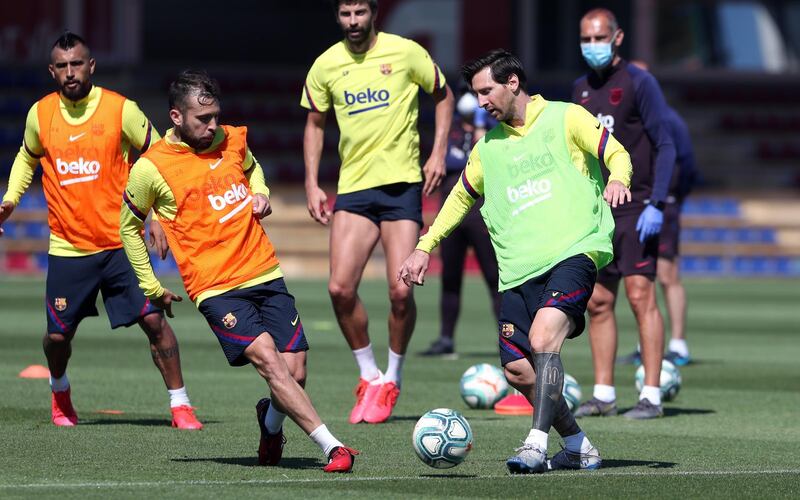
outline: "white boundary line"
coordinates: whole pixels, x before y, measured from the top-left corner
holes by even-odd
[[[51,488],[105,488],[187,486],[215,486],[289,484],[347,482],[434,480],[438,479],[449,480],[474,480],[497,479],[538,478],[556,477],[572,479],[617,476],[647,476],[651,477],[662,476],[728,476],[751,475],[784,475],[788,474],[799,475],[800,469],[787,469],[783,470],[746,470],[738,471],[732,470],[710,471],[667,471],[663,472],[649,471],[593,471],[575,472],[571,471],[557,472],[551,471],[544,474],[519,475],[451,476],[438,477],[434,474],[423,476],[390,476],[368,477],[347,476],[333,477],[327,475],[317,478],[228,480],[193,480],[126,482],[97,482],[69,483],[57,482],[10,484],[0,484],[0,490]]]

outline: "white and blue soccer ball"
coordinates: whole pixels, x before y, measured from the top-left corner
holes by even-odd
[[[677,367],[665,358],[662,362],[662,367],[660,375],[660,387],[661,397],[663,401],[671,401],[676,397],[681,387],[682,381],[681,375]],[[635,376],[635,384],[638,391],[641,391],[644,384],[644,367],[642,364],[637,370]]]
[[[582,393],[581,388],[576,379],[570,375],[565,373],[564,376],[564,381],[562,394],[570,411],[573,411],[579,404],[582,398]]]
[[[458,412],[452,409],[440,408],[429,411],[420,418],[415,426],[413,433],[413,446],[418,457],[426,464],[431,467],[441,469],[454,467],[463,461],[473,446],[473,435],[468,421]]]
[[[462,398],[470,408],[489,409],[493,408],[496,402],[505,397],[508,391],[508,383],[501,369],[493,365],[487,363],[483,363],[472,366],[465,371],[460,380],[460,390]]]

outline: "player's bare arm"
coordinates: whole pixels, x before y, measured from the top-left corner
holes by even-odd
[[[431,95],[435,102],[435,130],[434,143],[431,154],[423,167],[424,181],[423,194],[429,196],[438,188],[446,172],[445,161],[447,146],[447,138],[450,131],[451,122],[454,110],[454,97],[450,88],[446,85],[442,88],[437,90]]]
[[[15,207],[13,203],[7,201],[0,204],[0,237],[3,235],[4,231],[2,228],[2,224],[6,221],[14,210]]]
[[[397,281],[402,281],[408,286],[424,284],[424,277],[429,265],[430,259],[430,254],[421,250],[417,249],[404,261],[399,270],[397,276]]]
[[[611,180],[606,187],[603,194],[604,198],[609,205],[615,208],[631,201],[631,192],[623,183],[617,180]]]
[[[318,180],[319,167],[324,141],[324,130],[326,118],[326,112],[309,111],[305,128],[303,141],[305,169],[305,186],[309,213],[313,219],[323,225],[327,225],[331,216],[327,203],[327,194],[319,187]]]

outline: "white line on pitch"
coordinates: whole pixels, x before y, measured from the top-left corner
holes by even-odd
[[[800,474],[800,469],[787,469],[785,470],[745,470],[739,471],[731,470],[709,471],[666,471],[662,472],[650,471],[597,471],[576,473],[571,471],[557,472],[552,471],[542,475],[505,475],[457,476],[453,477],[445,476],[440,478],[435,475],[419,476],[397,476],[365,477],[349,476],[334,478],[328,476],[317,478],[277,479],[223,480],[192,480],[137,482],[106,482],[60,483],[53,482],[41,483],[11,484],[0,484],[0,489],[72,488],[110,488],[180,486],[205,486],[291,484],[313,483],[322,482],[328,483],[337,481],[344,482],[397,481],[447,479],[470,480],[501,479],[530,477],[545,478],[549,477],[574,478],[589,478],[603,476],[717,476]]]

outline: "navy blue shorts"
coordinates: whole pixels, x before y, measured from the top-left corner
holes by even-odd
[[[614,259],[607,266],[600,270],[598,281],[602,283],[607,282],[617,282],[623,277],[633,275],[642,275],[652,280],[655,279],[659,245],[659,237],[655,236],[648,239],[643,243],[639,241],[639,232],[635,229],[641,212],[615,216],[615,230],[613,238]]]
[[[241,366],[251,363],[243,354],[245,349],[262,333],[270,334],[279,352],[294,352],[307,351],[309,348],[295,304],[294,298],[288,291],[282,277],[268,282],[250,287],[231,291],[204,300],[199,304],[199,309],[206,319],[217,338],[231,366]]]
[[[680,205],[677,203],[668,203],[666,205],[663,213],[664,217],[662,228],[659,237],[658,257],[667,259],[672,261],[679,256],[680,232]]]
[[[499,323],[499,348],[501,363],[504,367],[509,362],[532,356],[529,338],[529,332],[537,311],[544,307],[553,307],[562,311],[574,320],[575,328],[568,338],[574,338],[580,335],[585,327],[584,314],[596,280],[597,270],[593,260],[582,254],[565,259],[548,272],[502,293]]]
[[[98,291],[102,294],[103,302],[112,328],[123,326],[130,326],[146,315],[160,310],[152,305],[140,288],[138,280],[122,248],[79,257],[64,257],[48,255],[48,269],[46,283],[46,308],[48,333],[67,333],[76,330],[81,320],[86,317],[99,315],[96,305]]]
[[[411,220],[417,222],[422,228],[422,183],[396,183],[338,195],[334,205],[334,212],[341,210],[357,214],[366,217],[375,224],[379,226],[382,221]]]

